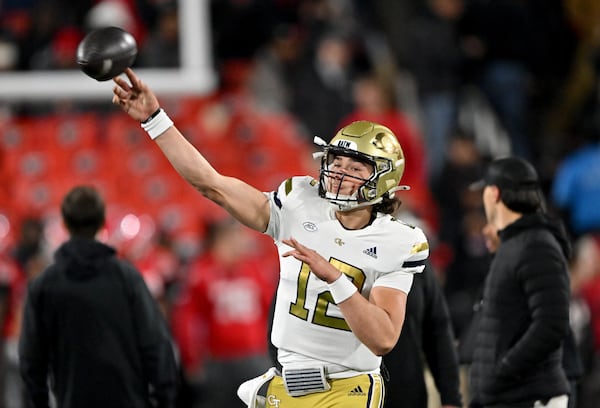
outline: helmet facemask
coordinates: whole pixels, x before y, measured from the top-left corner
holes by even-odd
[[[328,199],[329,201],[338,206],[340,210],[348,210],[354,208],[364,203],[368,203],[368,192],[373,192],[376,188],[375,177],[376,173],[372,172],[369,178],[365,179],[360,177],[337,171],[332,168],[336,157],[341,156],[345,156],[354,158],[369,165],[371,168],[375,168],[375,163],[368,159],[363,157],[359,157],[355,151],[351,154],[343,149],[330,148],[326,148],[321,163],[319,191],[321,197]],[[345,195],[340,193],[343,183],[349,179],[360,182],[352,195]],[[335,190],[331,182],[337,178],[338,186]]]
[[[364,121],[353,123],[340,130],[328,145],[324,146],[321,161],[319,191],[319,195],[334,204],[339,211],[346,211],[380,203],[385,197],[393,198],[396,191],[408,188],[398,185],[404,169],[404,158],[399,144],[391,131],[383,126]],[[331,169],[334,159],[339,156],[350,157],[369,165],[373,170],[370,176],[364,179]],[[352,195],[343,195],[339,193],[340,184],[338,191],[334,191],[329,188],[331,180],[336,178],[341,181],[351,178],[361,182]]]

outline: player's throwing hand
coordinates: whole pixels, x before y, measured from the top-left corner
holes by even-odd
[[[159,103],[153,92],[149,89],[147,85],[136,76],[132,69],[129,68],[124,70],[129,82],[122,77],[116,77],[112,79],[116,84],[113,89],[113,96],[112,100],[113,104],[118,105],[134,119],[140,122],[147,121],[159,108]]]
[[[328,283],[330,283],[336,280],[341,276],[341,272],[332,265],[314,250],[303,245],[293,238],[283,239],[282,242],[294,249],[283,254],[284,257],[291,256],[308,265],[313,273],[318,277]]]

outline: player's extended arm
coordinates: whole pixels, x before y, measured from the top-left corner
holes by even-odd
[[[356,337],[376,355],[381,356],[391,351],[397,342],[404,322],[407,299],[407,294],[399,290],[382,287],[374,287],[371,291],[370,298],[366,299],[354,289],[353,293],[349,292],[347,297],[342,301],[336,301],[347,323]],[[334,300],[336,297],[333,287],[339,279],[347,279],[342,273],[329,262],[315,251],[301,244],[291,237],[281,241],[293,249],[284,254],[284,256],[291,256],[307,264],[315,275],[329,284]]]
[[[270,209],[267,197],[260,191],[240,180],[220,174],[213,167],[192,144],[187,141],[175,126],[171,126],[154,139],[156,143],[179,174],[196,189],[206,197],[224,208],[243,224],[260,232],[265,232],[269,220]],[[115,86],[113,90],[113,103],[118,105],[134,119],[140,122],[144,121],[160,109],[158,99],[146,84],[138,78],[132,70],[128,68],[125,73],[129,81],[121,77],[114,77]]]

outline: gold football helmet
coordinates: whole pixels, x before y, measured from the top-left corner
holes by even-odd
[[[345,211],[360,207],[377,204],[385,197],[393,198],[395,192],[406,187],[398,185],[404,171],[405,163],[403,151],[396,137],[390,129],[377,123],[366,121],[356,121],[340,129],[328,144],[324,146],[320,170],[319,195],[336,205],[339,210]],[[331,164],[336,156],[349,156],[371,165],[374,170],[369,179],[361,179],[363,183],[352,196],[342,195],[337,191],[328,191],[328,181],[329,177],[351,177],[347,175],[331,170]]]

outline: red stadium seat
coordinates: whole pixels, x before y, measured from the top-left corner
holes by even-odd
[[[34,180],[43,180],[53,176],[52,175],[59,165],[60,159],[44,150],[29,150],[10,155],[6,157],[6,165],[11,177],[13,177],[15,183]]]
[[[104,129],[103,140],[106,149],[118,154],[112,157],[126,157],[132,152],[148,146],[148,137],[138,123],[137,123],[125,114],[120,112],[108,115],[104,121],[105,126]]]
[[[45,180],[36,180],[38,181],[20,182],[15,183],[12,193],[12,207],[22,219],[28,216],[41,217],[52,208],[56,208],[60,200],[60,193],[56,187],[52,183]]]
[[[98,148],[99,126],[100,122],[97,115],[93,113],[80,113],[82,114],[55,115],[37,119],[35,123],[38,130],[39,134],[44,136],[40,139],[41,147],[53,151],[60,150],[64,152],[70,152],[85,148]]]
[[[2,126],[0,129],[0,149],[8,153],[9,154],[23,152],[35,146],[37,129],[35,120],[27,118],[19,118],[10,121]]]

